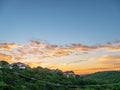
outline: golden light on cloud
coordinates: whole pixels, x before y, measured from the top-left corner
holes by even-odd
[[[1,54],[0,52],[0,60],[4,60],[10,63],[12,63],[12,57],[9,55]]]
[[[76,64],[77,63],[78,64],[79,63],[79,65],[83,65],[85,61],[86,63],[88,64],[84,66],[86,67],[82,67],[78,66],[80,68],[76,68],[74,71],[77,73],[83,73],[81,74],[88,73],[86,74],[91,73],[92,73],[100,71],[104,71],[117,70],[117,71],[120,70],[120,56],[107,56],[109,55],[104,56],[95,58],[90,58],[86,60],[84,60],[81,62],[82,61],[79,62],[79,61],[75,63],[72,64]]]
[[[17,62],[21,62],[30,65],[31,67],[35,67],[40,66],[49,68],[54,69],[60,69],[64,71],[69,70],[74,70],[76,74],[77,73],[89,73],[102,70],[116,70],[116,69],[115,65],[119,65],[120,63],[120,56],[119,58],[120,52],[120,42],[114,43],[108,43],[104,45],[93,46],[89,46],[80,44],[73,44],[62,46],[56,45],[52,45],[48,44],[48,43],[31,40],[31,41],[22,45],[13,43],[0,43],[0,60],[4,60],[10,62],[8,63]],[[105,52],[107,54],[100,56],[101,55],[95,56],[98,54],[99,54],[101,50]],[[96,54],[94,57],[92,54],[97,50]],[[71,57],[74,57],[77,56],[79,57],[76,59]],[[86,57],[86,59],[82,59],[81,57]],[[114,54],[114,55],[109,54],[111,53]],[[113,53],[117,53],[117,55],[116,55]]]

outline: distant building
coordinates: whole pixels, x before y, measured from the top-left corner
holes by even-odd
[[[22,63],[18,62],[16,63],[14,63],[10,65],[10,69],[13,69],[14,66],[16,66],[20,68],[21,69],[25,69],[26,67],[26,65]]]
[[[75,77],[75,75],[73,71],[67,71],[63,73],[64,76],[68,78],[71,77]]]

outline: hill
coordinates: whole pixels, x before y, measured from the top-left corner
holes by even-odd
[[[19,62],[19,63],[10,64],[4,61],[0,61],[0,90],[107,90],[105,89],[112,90],[120,90],[120,85],[113,83],[119,83],[120,79],[119,81],[120,72],[113,71],[109,72],[100,72],[89,75],[82,77],[81,77],[78,75],[74,75],[74,73],[72,71],[68,72],[69,75],[70,72],[70,76],[68,77],[66,77],[66,74],[67,72],[66,71],[64,76],[64,74],[61,70],[55,69],[57,70],[51,70],[47,68],[38,67],[36,68],[31,68],[28,66]],[[113,85],[108,85],[111,84]],[[72,76],[71,74],[72,72]]]
[[[120,83],[120,71],[105,71],[103,72],[98,72],[88,75],[83,78],[88,79],[90,79],[95,80],[100,82],[109,83]]]

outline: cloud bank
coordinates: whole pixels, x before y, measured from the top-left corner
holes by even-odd
[[[5,60],[9,62],[10,63],[16,62],[20,62],[28,64],[33,67],[39,66],[40,65],[44,65],[49,67],[52,67],[52,65],[50,66],[50,64],[44,63],[43,62],[44,59],[54,59],[63,57],[67,57],[68,58],[74,56],[81,56],[85,54],[89,54],[95,51],[96,50],[101,50],[105,51],[109,53],[110,52],[120,52],[120,41],[110,42],[107,43],[103,45],[97,45],[91,46],[79,44],[71,44],[62,46],[56,45],[52,45],[48,43],[32,40],[30,40],[30,41],[24,44],[8,43],[0,43],[0,60]],[[108,64],[118,64],[120,61],[120,57],[116,57],[108,56],[107,57],[97,58],[97,62],[105,64],[106,62],[106,66]],[[90,63],[85,60],[81,61],[82,60],[78,61],[73,61],[73,63],[78,63],[83,62]],[[117,60],[119,61],[115,63],[114,60],[118,59]],[[64,61],[63,63],[65,64]],[[66,64],[68,64],[67,62]],[[71,64],[70,62],[69,64]],[[54,65],[53,67],[55,67]],[[57,69],[57,66],[56,67]]]

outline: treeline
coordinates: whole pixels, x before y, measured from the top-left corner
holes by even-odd
[[[102,72],[89,75],[86,76],[82,76],[82,77],[78,75],[67,77],[66,77],[62,71],[57,69],[55,70],[51,70],[47,68],[38,67],[36,68],[30,68],[29,66],[22,64],[24,65],[22,65],[18,63],[10,65],[10,64],[4,61],[0,61],[0,90],[120,90],[120,72]],[[23,68],[24,67],[26,68]]]

